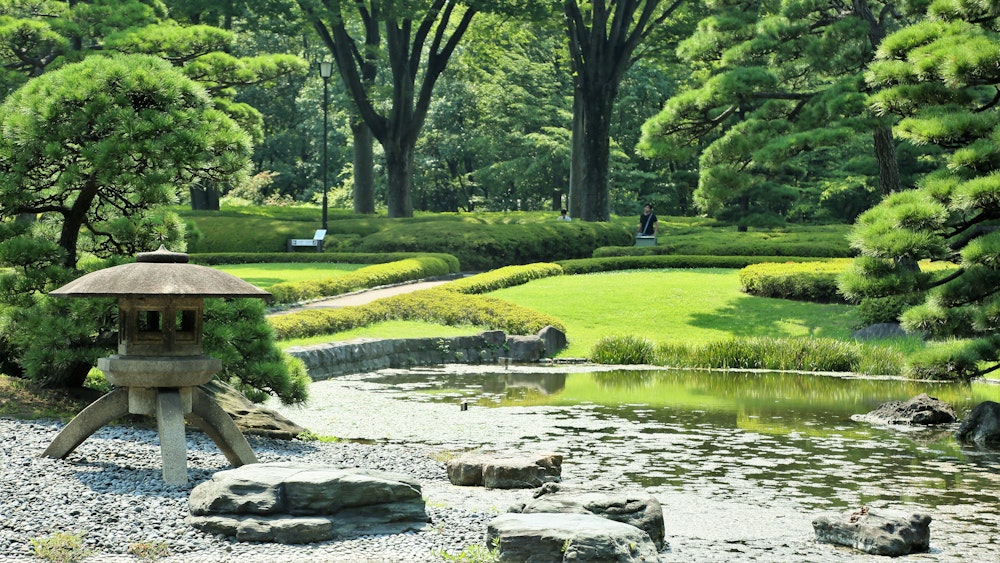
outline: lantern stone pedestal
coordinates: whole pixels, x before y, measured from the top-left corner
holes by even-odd
[[[119,306],[119,353],[99,360],[98,367],[116,389],[88,406],[64,428],[43,453],[47,457],[64,458],[101,427],[127,414],[154,416],[157,420],[164,482],[180,485],[187,483],[185,420],[201,428],[220,448],[231,464],[237,467],[258,461],[247,441],[229,415],[197,386],[210,382],[223,365],[216,359],[202,354],[203,297],[227,298],[242,297],[270,298],[270,294],[229,274],[199,265],[188,264],[188,255],[168,251],[162,247],[158,251],[139,254],[135,263],[121,265],[90,273],[50,293],[58,297],[117,297]]]
[[[65,427],[42,454],[48,457],[65,458],[99,428],[129,413],[156,417],[163,466],[162,471],[164,481],[169,484],[186,484],[187,477],[185,419],[204,431],[216,444],[234,467],[257,462],[256,457],[245,438],[228,414],[196,386],[209,382],[222,367],[220,360],[206,356],[181,357],[143,357],[115,355],[98,360],[98,368],[102,370],[109,382],[119,387],[88,406]]]

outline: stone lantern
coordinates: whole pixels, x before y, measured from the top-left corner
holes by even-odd
[[[155,415],[159,435],[164,482],[181,485],[187,482],[185,419],[199,427],[217,444],[232,465],[237,467],[258,461],[247,441],[229,415],[197,386],[210,381],[223,365],[218,359],[203,355],[202,346],[203,299],[207,297],[225,298],[240,297],[270,298],[270,294],[225,272],[189,263],[187,254],[171,252],[162,247],[156,252],[138,253],[136,262],[92,272],[50,293],[62,297],[117,297],[119,306],[118,353],[98,360],[98,367],[116,388],[81,411],[56,437],[42,455],[63,459],[102,426],[127,414]]]

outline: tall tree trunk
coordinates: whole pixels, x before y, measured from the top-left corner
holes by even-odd
[[[884,124],[878,124],[873,131],[874,150],[879,172],[879,182],[882,195],[888,195],[900,190],[900,178],[893,134],[891,126]],[[867,33],[871,46],[871,52],[874,53],[886,36],[886,24],[873,14],[867,0],[852,0],[853,11],[867,24]]]
[[[407,217],[412,217],[413,212],[412,201],[412,187],[414,152],[414,146],[400,146],[391,144],[386,147],[385,155],[388,180],[387,198],[388,208],[388,217],[392,218]]]
[[[388,180],[389,217],[412,217],[412,183],[414,147],[429,110],[435,85],[476,13],[475,7],[444,0],[433,0],[425,10],[414,13],[420,20],[382,13],[380,2],[324,2],[326,9],[317,12],[315,3],[299,0],[298,4],[332,54],[344,84],[355,103],[357,111],[385,151]],[[381,101],[371,99],[367,80],[375,74],[366,72],[366,66],[374,61],[361,53],[371,53],[373,46],[380,45],[383,32],[391,77],[391,105],[385,113],[380,113]],[[365,46],[358,45],[346,28],[343,10],[347,5],[356,9],[366,29]],[[422,79],[418,87],[415,82],[419,75]]]
[[[577,149],[582,145],[583,178],[574,177],[571,181],[571,190],[581,184],[585,187],[580,208],[580,219],[587,221],[607,221],[610,217],[609,185],[610,131],[611,112],[624,73],[636,61],[633,57],[639,44],[685,1],[675,0],[660,11],[661,0],[618,0],[614,2],[582,2],[578,0],[564,0],[563,7],[566,18],[571,65],[575,75],[573,147],[575,165]],[[577,134],[578,125],[583,130],[582,139]],[[578,101],[582,107],[578,112],[576,107]]]
[[[203,210],[218,211],[220,208],[220,198],[218,188],[210,184],[208,185],[192,185],[189,189],[192,210]]]
[[[95,176],[91,175],[74,201],[72,207],[63,215],[63,223],[58,244],[65,250],[66,255],[62,265],[72,270],[76,268],[78,258],[77,249],[80,232],[86,220],[87,214],[97,196],[99,189],[98,182]]]
[[[588,196],[581,210],[580,218],[585,221],[608,221],[610,217],[609,183],[610,141],[610,118],[615,94],[604,91],[591,91],[582,96],[585,117],[583,141],[584,177],[585,190]]]
[[[363,120],[355,119],[351,125],[354,146],[353,150],[353,161],[354,183],[353,202],[354,214],[375,214],[374,163],[373,136],[371,130]]]

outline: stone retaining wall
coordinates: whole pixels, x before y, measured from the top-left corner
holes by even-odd
[[[547,355],[553,355],[566,346],[565,335],[557,329],[546,327],[535,336],[507,336],[503,331],[486,331],[474,336],[465,336],[440,338],[376,339],[362,339],[288,348],[287,353],[303,361],[312,380],[317,381],[346,374],[367,372],[390,368],[403,368],[451,363],[472,364],[497,363],[502,361],[521,362],[537,361]]]
[[[491,331],[472,336],[441,338],[382,339],[364,339],[288,348],[287,353],[305,362],[310,378],[316,381],[347,374],[367,372],[390,368],[401,368],[448,363],[496,363],[504,354],[505,334],[500,331]]]

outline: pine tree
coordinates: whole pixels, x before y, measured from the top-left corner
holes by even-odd
[[[997,31],[998,9],[994,3],[934,2],[923,20],[885,38],[866,77],[870,85],[880,89],[869,101],[879,115],[897,117],[896,134],[914,143],[940,146],[939,169],[923,178],[918,190],[894,194],[860,217],[852,235],[852,243],[861,253],[851,272],[843,277],[841,285],[847,295],[883,307],[884,316],[899,315],[904,329],[937,340],[950,340],[949,346],[929,346],[926,352],[914,360],[913,374],[920,377],[971,378],[996,369],[1000,350],[1000,114],[1000,35]],[[926,268],[927,260],[951,262],[955,267],[939,271]]]

